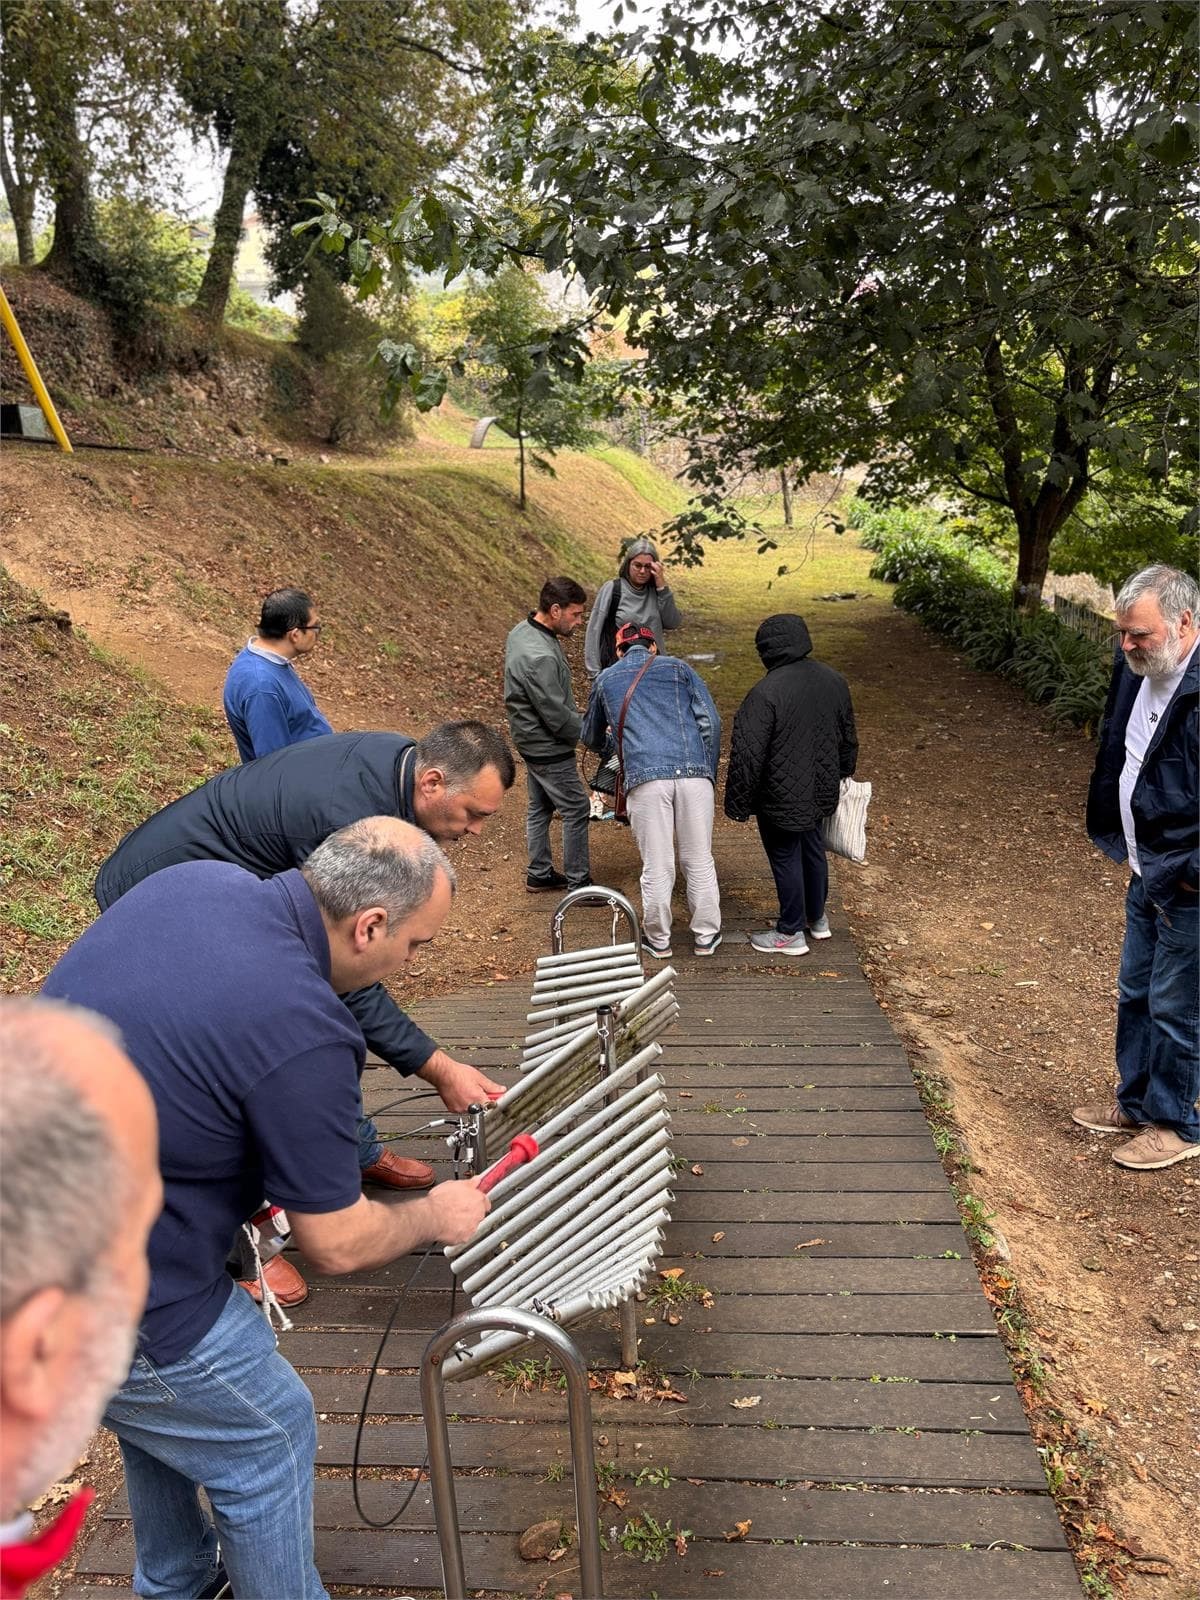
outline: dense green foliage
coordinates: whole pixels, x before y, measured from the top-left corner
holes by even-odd
[[[872,497],[903,498],[937,489],[1001,507],[1016,531],[1020,598],[1037,597],[1055,535],[1093,487],[1119,476],[1130,493],[1188,504],[1198,455],[1193,416],[1196,253],[1189,212],[1193,181],[1196,7],[1167,0],[941,0],[850,0],[830,10],[786,0],[716,0],[668,7],[648,26],[572,44],[537,33],[516,53],[493,124],[491,200],[481,207],[474,191],[443,189],[367,230],[366,246],[429,269],[490,268],[514,252],[578,272],[603,311],[624,311],[660,400],[682,406],[695,485],[718,491],[749,466],[809,473],[865,462]],[[379,266],[357,240],[366,277]]]
[[[1009,674],[1032,700],[1045,706],[1055,720],[1094,729],[1102,712],[1112,663],[1105,649],[1064,627],[1050,610],[1022,611],[1013,605],[1010,565],[935,512],[918,506],[877,510],[855,499],[843,511],[848,524],[858,529],[863,543],[878,553],[870,575],[895,584],[894,602],[958,646],[976,668]]]
[[[535,445],[528,457],[537,470],[553,473],[549,457],[561,448],[584,448],[597,438],[591,424],[591,391],[585,380],[584,351],[568,379],[539,359],[539,353],[564,319],[553,313],[538,281],[520,267],[512,264],[487,283],[471,285],[464,298],[463,317],[466,340],[461,359],[472,373],[500,427],[518,442],[518,507],[526,507],[526,441]]]

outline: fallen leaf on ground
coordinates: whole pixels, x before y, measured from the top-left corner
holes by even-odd
[[[829,1243],[829,1241],[823,1238],[813,1238],[794,1245],[793,1249],[797,1251]]]
[[[725,1231],[718,1231],[712,1235],[711,1240],[712,1243],[720,1243],[725,1237]]]
[[[659,1277],[665,1280],[676,1280],[684,1277],[684,1269],[680,1268],[672,1268],[659,1271]]]
[[[995,928],[995,923],[990,921],[986,921],[979,924],[980,928],[986,931],[991,931]]]
[[[636,1387],[638,1380],[636,1375],[633,1371],[619,1370],[615,1370],[612,1376],[613,1385],[618,1387],[625,1386],[632,1386]]]
[[[711,1578],[716,1578],[723,1577],[725,1573],[724,1569],[703,1569],[703,1576]]]
[[[735,1522],[733,1530],[724,1532],[723,1537],[726,1542],[738,1542],[746,1538],[752,1526],[752,1519]]]
[[[743,1136],[732,1139],[732,1145],[735,1147],[747,1147],[750,1141],[749,1138]]]
[[[688,1546],[686,1533],[681,1530],[676,1533],[674,1540],[674,1544],[677,1555],[680,1557],[686,1556]]]
[[[703,1167],[698,1163],[692,1165],[690,1169],[692,1175],[699,1176],[703,1175],[704,1171]]]
[[[732,1408],[739,1409],[754,1407],[760,1404],[761,1400],[761,1395],[754,1395],[740,1398],[730,1402]]]

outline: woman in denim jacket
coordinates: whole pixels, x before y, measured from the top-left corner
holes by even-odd
[[[710,693],[697,673],[686,662],[660,654],[651,629],[627,623],[616,634],[617,661],[598,675],[591,693],[580,738],[590,749],[601,750],[615,736],[626,694],[637,680],[626,710],[622,739],[622,765],[630,822],[642,859],[643,945],[657,960],[670,958],[676,840],[685,880],[695,955],[711,956],[721,942],[719,890],[712,852],[715,783],[720,743],[720,718]]]

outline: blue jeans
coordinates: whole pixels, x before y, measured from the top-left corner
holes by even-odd
[[[1195,1103],[1200,1092],[1200,958],[1198,954],[1200,908],[1194,895],[1182,904],[1182,891],[1168,907],[1157,906],[1146,896],[1140,875],[1133,874],[1126,897],[1126,928],[1119,972],[1116,1053],[1120,1081],[1117,1096],[1122,1111],[1136,1121],[1170,1128],[1187,1142],[1200,1142],[1200,1121]]]
[[[132,1588],[144,1600],[192,1600],[210,1584],[221,1560],[236,1595],[248,1600],[319,1600],[327,1594],[313,1563],[313,1499],[316,1429],[312,1399],[300,1378],[276,1349],[274,1334],[248,1294],[232,1285],[228,1303],[214,1327],[184,1357],[160,1367],[138,1356],[124,1385],[113,1398],[103,1419],[120,1440],[137,1550]],[[198,1498],[198,1487],[204,1487],[213,1511],[211,1519]]]
[[[821,826],[803,831],[784,830],[758,816],[757,827],[772,871],[780,906],[777,928],[780,933],[789,936],[808,928],[823,915],[828,895],[828,866]]]

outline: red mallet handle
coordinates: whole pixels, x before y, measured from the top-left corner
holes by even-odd
[[[522,1133],[515,1136],[511,1142],[509,1152],[484,1172],[478,1181],[477,1186],[481,1192],[487,1193],[504,1177],[521,1165],[537,1157],[539,1147],[536,1140],[529,1134]]]

